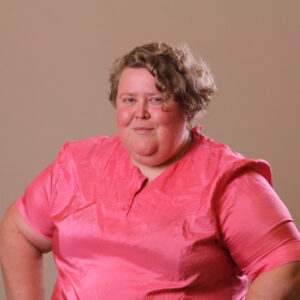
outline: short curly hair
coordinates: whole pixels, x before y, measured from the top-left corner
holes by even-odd
[[[110,84],[109,100],[115,105],[120,77],[124,68],[145,68],[154,76],[156,83],[156,88],[164,95],[166,100],[173,95],[175,101],[178,102],[186,116],[188,121],[192,121],[199,113],[203,113],[211,100],[216,90],[215,82],[213,77],[205,62],[201,58],[200,63],[196,61],[187,45],[180,47],[170,46],[164,43],[158,43],[154,42],[145,44],[135,48],[130,52],[115,61],[109,78]]]

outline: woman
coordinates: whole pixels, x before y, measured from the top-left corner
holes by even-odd
[[[189,124],[204,110],[211,99],[215,90],[214,80],[204,63],[197,63],[187,48],[174,48],[162,43],[151,43],[136,48],[115,63],[110,79],[111,85],[110,100],[115,105],[119,135],[112,137],[96,137],[80,142],[72,142],[64,145],[55,161],[30,184],[25,194],[6,212],[1,229],[1,258],[8,299],[42,299],[42,253],[52,250],[59,273],[52,299],[245,299],[299,299],[300,271],[300,239],[299,234],[287,210],[271,187],[271,173],[267,163],[260,160],[249,160],[201,134],[198,127],[188,131]],[[253,282],[248,292],[248,278]]]

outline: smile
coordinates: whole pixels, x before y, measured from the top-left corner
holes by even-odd
[[[135,130],[133,131],[139,134],[147,134],[151,132],[153,132],[151,131],[155,128],[145,127],[136,127],[132,129]]]

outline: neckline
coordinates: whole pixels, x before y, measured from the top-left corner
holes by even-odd
[[[181,163],[187,159],[193,151],[195,147],[196,143],[201,135],[199,132],[200,127],[198,126],[193,128],[190,132],[190,133],[192,137],[188,147],[179,159],[178,159],[164,169],[161,173],[148,183],[145,185],[143,187],[140,191],[145,190],[152,187],[152,186],[156,184],[164,178],[170,173],[174,170],[173,169],[177,167],[179,163]],[[140,169],[134,164],[132,162],[129,155],[126,151],[125,148],[124,150],[127,154],[127,158],[129,166],[135,171],[139,178],[143,183],[147,180],[150,179],[145,175],[144,175]]]

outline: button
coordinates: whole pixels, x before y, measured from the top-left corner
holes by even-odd
[[[128,210],[129,208],[129,204],[128,206],[127,204],[123,206],[123,210]]]

